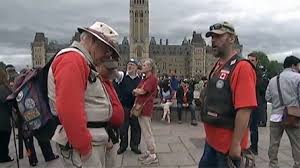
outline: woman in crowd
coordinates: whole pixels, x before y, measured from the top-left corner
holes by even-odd
[[[11,128],[10,118],[12,110],[12,108],[6,101],[6,97],[11,94],[11,89],[10,89],[7,75],[4,69],[0,69],[0,163],[10,162],[14,160],[14,159],[9,156],[9,145],[12,126]]]
[[[170,123],[170,107],[172,104],[173,91],[170,86],[169,80],[168,79],[164,79],[166,80],[163,80],[161,85],[160,92],[161,104],[163,108],[163,116],[161,120],[163,121],[167,118],[168,123]]]

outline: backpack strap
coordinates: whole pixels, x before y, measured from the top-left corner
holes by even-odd
[[[297,99],[299,107],[300,107],[300,83],[299,81],[297,88],[296,87],[297,91],[296,94],[297,92]]]
[[[277,86],[279,97],[280,102],[281,106],[285,106],[283,99],[283,98],[280,86],[280,79],[279,81],[280,77],[280,74],[276,77],[277,81]]]

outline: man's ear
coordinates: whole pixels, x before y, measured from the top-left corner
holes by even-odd
[[[236,36],[234,35],[230,35],[230,39],[229,37],[230,43],[234,44],[236,39]]]

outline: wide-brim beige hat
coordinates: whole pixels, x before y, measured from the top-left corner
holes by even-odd
[[[118,34],[115,30],[106,24],[101,22],[95,22],[94,24],[89,27],[79,27],[78,29],[79,33],[82,33],[83,31],[87,32],[91,34],[101,41],[107,45],[112,49],[113,49],[113,59],[118,60],[120,56],[120,55],[117,49],[117,39],[119,35]]]

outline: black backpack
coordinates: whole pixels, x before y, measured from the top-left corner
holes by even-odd
[[[21,131],[25,132],[24,136],[26,137],[31,135],[32,131],[36,131],[47,125],[48,121],[54,118],[51,112],[49,104],[48,93],[48,85],[47,87],[48,79],[48,72],[51,65],[55,57],[55,55],[44,67],[34,68],[35,69],[30,69],[19,75],[15,80],[13,88],[13,93],[7,97],[7,100],[13,103],[16,110],[19,121],[16,123],[20,124]],[[48,137],[52,136],[55,131],[53,127],[52,130],[47,131]]]

